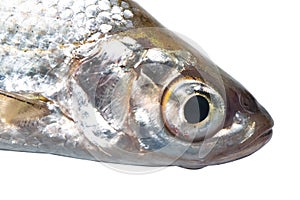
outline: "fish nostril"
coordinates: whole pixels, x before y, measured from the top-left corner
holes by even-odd
[[[255,98],[248,92],[244,90],[244,91],[241,92],[239,96],[240,105],[241,105],[243,109],[248,112],[248,113],[253,114],[259,111],[258,104]]]

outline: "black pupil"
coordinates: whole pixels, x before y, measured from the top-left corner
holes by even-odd
[[[201,122],[205,119],[206,119],[209,113],[209,103],[207,99],[203,97],[198,95],[199,96],[194,96],[188,100],[184,107],[184,116],[188,123],[195,124]]]

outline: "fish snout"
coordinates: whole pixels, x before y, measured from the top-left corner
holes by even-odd
[[[273,131],[272,129],[274,125],[274,122],[272,118],[265,108],[259,104],[258,105],[258,111],[253,117],[253,121],[255,121],[256,125],[256,131],[254,136],[250,139],[250,143],[249,145],[253,146],[257,146],[257,150],[264,145],[271,139]]]
[[[220,151],[212,152],[208,159],[208,164],[220,164],[236,160],[250,155],[254,153],[264,146],[265,144],[269,142],[272,136],[272,129],[274,122],[268,111],[253,97],[253,95],[240,84],[225,74],[224,84],[226,93],[226,105],[227,111],[222,134],[220,134],[220,140],[217,144],[218,148],[223,149]]]
[[[255,125],[255,130],[253,134],[242,144],[241,145],[241,149],[244,149],[245,154],[251,154],[255,152],[265,145],[265,144],[269,142],[272,136],[273,130],[272,132],[273,125],[274,127],[274,122],[272,118],[266,109],[246,90],[244,90],[240,93],[239,98],[240,108],[241,112],[247,114],[250,123],[254,123]]]
[[[239,96],[239,100],[242,112],[246,113],[250,116],[251,120],[251,121],[255,122],[256,132],[257,135],[265,135],[266,133],[270,133],[273,126],[274,126],[274,122],[272,118],[268,112],[247,90],[243,90]]]
[[[262,135],[267,132],[270,132],[274,124],[274,122],[272,118],[268,112],[256,99],[252,94],[239,83],[226,74],[223,74],[225,90],[226,92],[226,96],[227,102],[226,100],[227,109],[226,118],[224,123],[224,127],[230,127],[234,122],[235,117],[237,113],[240,113],[246,117],[248,123],[255,123],[255,132],[251,137],[256,137]]]

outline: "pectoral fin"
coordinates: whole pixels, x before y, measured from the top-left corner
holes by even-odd
[[[50,114],[50,112],[48,108],[47,103],[51,102],[46,98],[40,95],[35,93],[27,94],[12,93],[0,90],[0,120],[4,123],[15,125],[23,124],[27,122],[34,121],[39,119]]]

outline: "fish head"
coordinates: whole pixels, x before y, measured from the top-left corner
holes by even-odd
[[[219,164],[235,160],[252,154],[268,142],[272,134],[273,120],[267,112],[243,86],[218,67],[198,49],[189,44],[172,32],[163,28],[143,28],[122,32],[100,42],[97,47],[86,56],[74,70],[74,79],[71,85],[73,97],[73,117],[88,139],[113,159],[108,161],[117,163],[152,166],[158,166],[175,165],[187,168],[201,168],[205,166]],[[104,160],[97,150],[91,153],[99,160]],[[88,110],[94,119],[81,115]],[[95,127],[90,132],[88,127]]]

